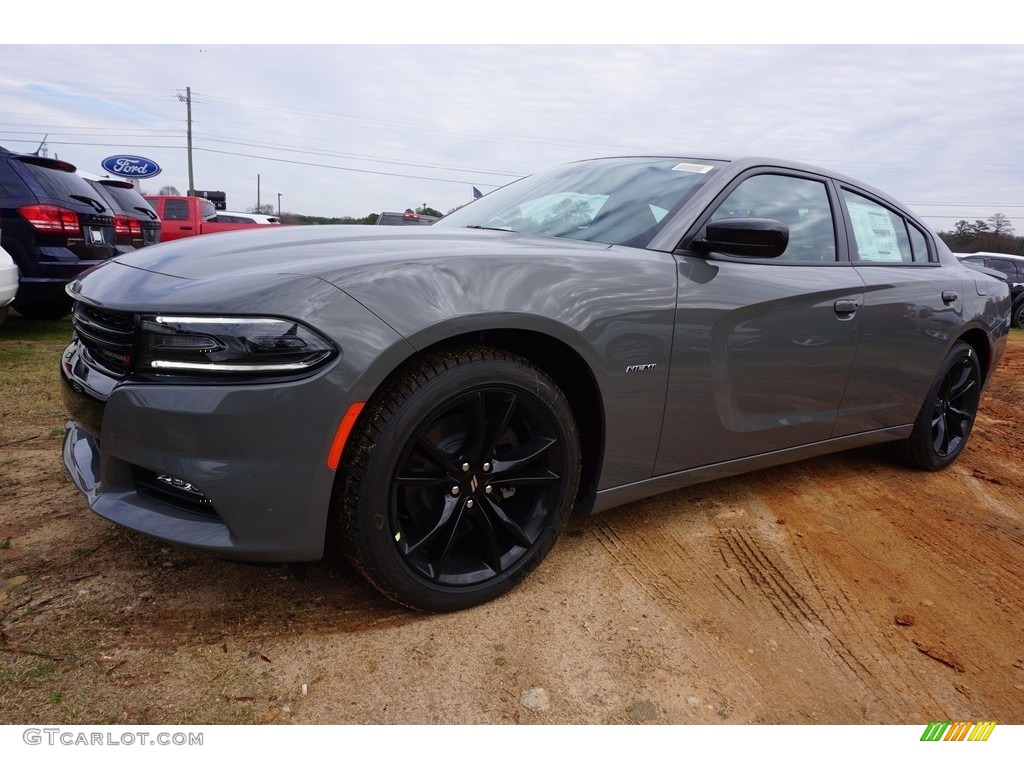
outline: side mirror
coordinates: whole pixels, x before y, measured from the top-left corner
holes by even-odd
[[[789,240],[789,231],[786,225],[774,219],[754,218],[734,218],[709,222],[706,227],[706,234],[704,239],[693,241],[692,247],[705,253],[718,252],[730,255],[763,258],[776,258],[786,251]]]

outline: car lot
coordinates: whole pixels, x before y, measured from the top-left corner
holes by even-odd
[[[1024,723],[1024,656],[1020,642],[1024,609],[1024,447],[1019,440],[1024,382],[1024,333],[1013,331],[964,456],[944,473],[920,473],[894,466],[867,449],[838,454],[658,496],[589,518],[573,519],[562,542],[523,586],[500,600],[456,614],[418,615],[382,600],[345,566],[311,565],[301,582],[284,567],[253,568],[169,548],[93,516],[67,479],[58,455],[65,414],[56,394],[54,362],[64,345],[69,324],[27,324],[14,314],[0,332],[0,360],[10,383],[0,408],[0,706],[3,722],[112,723],[296,722],[301,723],[925,723],[936,718]]]

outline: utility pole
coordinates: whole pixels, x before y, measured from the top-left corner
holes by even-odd
[[[257,174],[257,198],[256,211],[260,212],[261,208],[260,207],[261,203],[260,194],[260,174]]]
[[[191,92],[190,87],[186,87],[186,96],[184,97],[178,94],[179,101],[185,102],[187,109],[187,154],[189,183],[188,196],[195,196],[193,169],[192,125],[191,104]]]
[[[277,193],[278,203],[277,208],[277,212],[279,218],[281,215],[281,199],[282,195],[281,193]]]

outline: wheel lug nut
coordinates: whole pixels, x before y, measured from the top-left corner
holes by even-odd
[[[463,463],[462,466],[462,471],[467,473],[470,469],[470,464],[468,463]]]
[[[484,489],[485,494],[491,494],[493,490],[492,486],[490,485],[486,485]]]
[[[490,472],[492,468],[491,464],[489,462],[485,463],[484,463],[482,468],[484,472]]]
[[[475,505],[473,499],[468,499],[466,503],[466,507],[469,508],[473,508]]]
[[[460,490],[459,486],[453,486],[450,492],[452,496],[457,496],[460,494]]]

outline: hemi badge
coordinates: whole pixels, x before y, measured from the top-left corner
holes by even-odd
[[[654,370],[658,365],[655,363],[649,363],[647,364],[633,365],[626,367],[626,373],[646,371]]]

